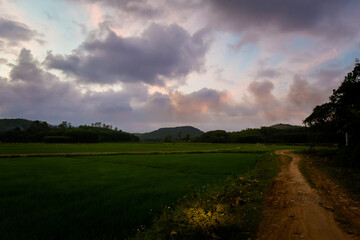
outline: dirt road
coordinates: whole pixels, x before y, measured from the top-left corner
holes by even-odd
[[[335,240],[358,239],[358,237],[344,232],[335,221],[333,212],[325,208],[321,197],[317,191],[311,187],[301,173],[298,165],[301,160],[301,156],[294,154],[289,151],[279,151],[276,153],[281,155],[284,166],[276,179],[268,196],[266,204],[265,216],[260,228],[258,239],[265,240],[311,239],[322,240]],[[287,161],[287,156],[292,158],[292,162]]]

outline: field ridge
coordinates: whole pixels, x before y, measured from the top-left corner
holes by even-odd
[[[255,150],[257,151],[244,150],[218,149],[216,150],[206,150],[184,151],[151,151],[145,152],[147,151],[141,152],[142,151],[132,152],[85,152],[63,153],[40,153],[18,154],[0,154],[0,158],[18,158],[39,157],[65,157],[88,156],[100,156],[123,155],[156,155],[179,154],[197,154],[220,153],[246,153],[263,154],[267,151],[263,151]]]

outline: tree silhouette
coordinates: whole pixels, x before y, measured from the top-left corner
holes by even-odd
[[[309,116],[303,121],[305,125],[312,127],[321,128],[338,134],[342,134],[347,137],[341,138],[340,142],[344,143],[346,138],[346,145],[348,142],[350,148],[354,150],[353,152],[359,152],[360,144],[360,64],[359,59],[356,59],[354,69],[346,75],[344,80],[336,90],[333,90],[333,94],[329,98],[330,102],[315,107],[311,115]],[[360,153],[356,153],[355,157],[359,157]]]

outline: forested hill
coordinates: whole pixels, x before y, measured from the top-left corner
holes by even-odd
[[[0,132],[5,132],[17,128],[21,130],[26,130],[31,126],[32,122],[32,121],[24,119],[20,119],[19,118],[15,119],[0,119]]]
[[[310,143],[314,142],[323,143],[331,143],[335,142],[334,136],[330,134],[324,134],[314,130],[310,130],[308,127],[295,126],[287,124],[278,124],[268,127],[254,128],[250,128],[239,131],[233,132],[228,132],[221,130],[209,131],[194,139],[195,142],[227,143]]]
[[[168,141],[168,142],[181,140],[188,141],[203,134],[204,132],[194,127],[190,126],[179,126],[181,127],[161,128],[159,129],[148,133],[140,134],[134,134],[137,135],[143,141]]]
[[[277,124],[270,126],[271,128],[280,129],[297,129],[301,128],[301,126],[286,124],[280,123],[278,124]]]
[[[71,123],[65,121],[57,126],[51,125],[43,121],[32,121],[21,119],[2,119],[1,121],[2,131],[0,131],[0,142],[36,142],[59,143],[85,143],[108,142],[136,142],[140,139],[134,135],[112,127],[111,125],[101,124],[100,122],[91,124],[91,126],[84,125],[77,127],[72,126]]]

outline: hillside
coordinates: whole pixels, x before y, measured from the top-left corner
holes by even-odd
[[[278,124],[268,127],[254,128],[250,128],[239,131],[233,132],[227,132],[223,130],[219,130],[211,131],[205,133],[193,140],[196,142],[227,143],[305,143],[309,142],[309,137],[311,138],[316,137],[316,133],[310,133],[306,127],[295,126],[287,124]]]
[[[271,128],[280,129],[296,129],[302,127],[300,126],[293,125],[280,123],[278,124],[277,124],[270,126]]]
[[[135,134],[143,141],[164,141],[165,138],[168,138],[168,140],[188,140],[199,136],[205,133],[198,129],[191,126],[181,126],[179,127],[161,128],[157,130],[148,133],[140,134]]]
[[[18,128],[21,130],[25,130],[29,128],[32,122],[32,121],[24,119],[0,119],[0,132],[3,132],[8,131],[13,129]]]

